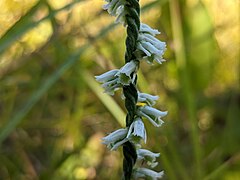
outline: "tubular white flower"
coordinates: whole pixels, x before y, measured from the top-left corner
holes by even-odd
[[[98,82],[105,83],[111,80],[115,79],[115,75],[117,74],[119,70],[117,69],[113,69],[115,70],[111,70],[107,72],[102,74],[103,75],[95,76],[95,77]]]
[[[144,123],[143,123],[141,118],[137,117],[139,118],[136,118],[130,126],[129,129],[127,136],[127,138],[131,139],[133,141],[139,142],[140,140],[139,138],[143,139],[146,144],[147,137],[145,128]]]
[[[166,43],[161,41],[154,37],[156,34],[160,34],[161,33],[157,30],[153,29],[152,28],[145,24],[141,23],[138,40],[137,47],[136,55],[140,58],[146,59],[148,63],[152,64],[154,60],[160,64],[164,61],[163,57],[162,57],[166,49]],[[138,52],[139,51],[141,52]]]
[[[125,27],[126,24],[125,22],[126,20],[126,16],[125,18],[126,12],[124,7],[127,2],[125,1],[127,0],[104,0],[109,3],[107,5],[106,3],[103,7],[104,10],[107,10],[110,15],[115,16],[117,17],[116,22],[117,23],[123,23]]]
[[[108,71],[108,72],[101,74],[103,75],[95,76],[95,77],[97,81],[103,83],[102,86],[105,90],[106,93],[110,95],[114,95],[114,92],[124,85],[128,85],[132,82],[133,82],[136,76],[136,71],[138,66],[136,61],[132,61],[128,63],[127,63],[119,70],[117,69]],[[131,78],[131,74],[132,76],[134,78]]]
[[[136,71],[137,67],[137,62],[135,61],[131,61],[127,63],[119,70],[119,73],[123,73],[127,76],[130,77],[131,74]]]
[[[124,25],[125,27],[126,25],[126,17],[127,11],[126,13],[125,8],[126,7],[122,6],[118,8],[117,13],[117,17],[115,21],[116,23],[120,23]]]
[[[122,86],[120,82],[119,83],[119,78],[115,75],[120,71],[117,69],[113,70],[111,70],[107,72],[102,74],[103,75],[95,76],[95,77],[97,81],[103,83],[102,86],[105,90],[105,94],[106,93],[110,95],[114,95],[114,92],[120,88]]]
[[[126,138],[128,131],[128,129],[122,129],[124,128],[120,129],[119,129],[111,133],[107,136],[101,139],[104,141],[102,143],[106,145],[107,145],[107,147],[111,150],[115,150],[120,146],[127,141],[129,140]]]
[[[146,93],[142,93],[138,92],[138,102],[145,103],[150,106],[152,106],[157,102],[154,102],[160,98],[158,96],[154,96]]]
[[[163,117],[167,115],[167,111],[163,112],[149,106],[145,106],[141,107],[138,107],[137,114],[140,116],[142,116],[148,119],[154,126],[159,127],[164,123],[161,119],[161,117]]]
[[[153,29],[149,26],[147,24],[141,23],[140,26],[140,32],[143,33],[148,33],[154,36],[158,34],[160,34],[160,32],[158,30],[154,29]]]
[[[162,177],[164,174],[164,172],[163,171],[157,172],[154,171],[146,168],[136,168],[133,173],[133,178],[136,179],[141,178],[145,178],[151,180],[156,180],[162,178]]]
[[[126,85],[127,85],[134,81],[134,80],[136,76],[136,71],[138,66],[136,61],[131,61],[127,63],[119,70],[119,72],[115,75],[118,76],[121,84]],[[133,75],[133,78],[131,78],[131,75]]]
[[[136,159],[141,160],[142,160],[146,161],[149,166],[151,166],[151,168],[153,168],[157,166],[158,162],[156,162],[156,158],[160,156],[160,153],[154,153],[148,150],[144,149],[138,149],[137,152],[138,158]]]

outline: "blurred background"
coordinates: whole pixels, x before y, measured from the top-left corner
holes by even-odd
[[[76,1],[66,0],[0,0],[1,11],[0,16],[0,180],[64,179],[68,180],[81,179],[120,179],[122,171],[122,154],[121,150],[110,152],[101,143],[101,137],[123,126],[125,119],[125,110],[120,91],[113,97],[106,96],[101,87],[94,79],[94,75],[98,75],[111,69],[121,67],[124,63],[124,59],[126,31],[122,26],[114,24],[115,19],[102,10],[103,0],[80,0]],[[239,66],[240,37],[239,0],[141,0],[141,21],[162,32],[157,38],[167,43],[167,50],[164,57],[167,61],[161,65],[150,66],[142,61],[139,73],[138,87],[141,91],[161,96],[155,107],[162,110],[168,110],[169,114],[164,118],[165,124],[159,128],[154,127],[146,121],[148,140],[147,144],[142,146],[155,152],[161,152],[158,165],[155,170],[165,170],[165,175],[163,179],[176,180],[208,180],[213,179],[240,180],[240,105]]]

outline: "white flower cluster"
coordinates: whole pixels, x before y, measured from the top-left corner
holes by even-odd
[[[146,143],[147,139],[147,135],[145,127],[143,120],[146,119],[156,127],[160,127],[164,123],[161,118],[167,115],[167,112],[158,110],[152,107],[155,104],[159,97],[155,96],[145,93],[138,92],[138,100],[136,114],[134,118],[130,127],[122,128],[115,131],[111,133],[102,139],[104,145],[105,143],[110,150],[115,150],[126,142],[129,141],[135,144],[137,151],[137,160],[144,162],[153,169],[157,165],[156,158],[161,155],[158,153],[154,153],[150,151],[145,149],[141,149],[141,141]],[[145,60],[149,63],[152,64],[154,60],[160,64],[164,61],[163,57],[162,57],[166,49],[166,43],[159,40],[154,37],[158,34],[160,34],[158,30],[153,29],[145,24],[141,23],[137,43],[137,48],[135,52],[137,59],[129,62],[125,64],[122,68],[118,69],[111,70],[99,76],[95,76],[96,80],[103,84],[102,86],[109,95],[114,95],[115,91],[123,87],[135,82],[137,70],[138,70],[140,60]],[[116,22],[126,25],[126,17],[127,13],[125,7],[128,3],[127,0],[104,0],[108,3],[102,7],[107,10],[110,15],[117,17]],[[159,172],[154,171],[146,168],[134,168],[132,177],[135,179],[141,178],[154,180],[163,177],[163,171]]]
[[[141,22],[140,29],[138,39],[137,49],[136,54],[141,58],[146,59],[147,62],[151,64],[153,63],[153,59],[154,60],[160,64],[162,64],[163,61],[165,61],[162,57],[166,49],[166,43],[161,41],[154,37],[158,34],[160,34],[161,33],[157,30],[153,29],[147,25],[142,23]]]
[[[127,13],[126,14],[125,7],[126,3],[127,5],[127,0],[104,0],[109,3],[107,5],[106,3],[103,7],[104,10],[107,10],[110,15],[115,16],[117,17],[115,22],[117,23],[121,23],[125,25],[124,26],[126,25],[125,20],[126,22],[126,18],[125,17]]]
[[[135,53],[138,58],[146,60],[149,64],[152,64],[154,60],[158,63],[161,64],[166,60],[163,59],[163,55],[166,49],[166,43],[161,41],[154,37],[159,34],[161,33],[157,30],[153,29],[149,26],[143,23],[141,23],[139,33],[137,47],[137,49]],[[126,17],[127,12],[126,12],[124,7],[127,3],[127,1],[125,0],[104,0],[108,2],[108,3],[103,6],[103,9],[107,10],[110,15],[118,17],[116,19],[116,23],[120,23],[124,24],[125,27],[126,23]]]

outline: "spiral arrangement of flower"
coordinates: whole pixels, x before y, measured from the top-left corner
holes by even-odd
[[[167,115],[166,110],[165,112],[158,110],[153,107],[158,97],[145,93],[139,92],[137,88],[137,72],[140,66],[140,62],[145,60],[148,64],[153,64],[155,61],[160,64],[164,62],[163,55],[166,49],[166,43],[155,38],[156,34],[160,34],[158,30],[152,28],[147,25],[140,22],[140,9],[138,0],[106,0],[107,4],[103,6],[103,9],[107,10],[109,14],[116,17],[116,23],[122,23],[127,30],[126,46],[125,61],[125,65],[119,69],[111,70],[101,75],[95,77],[98,82],[102,83],[102,86],[109,95],[113,95],[118,89],[122,89],[125,101],[125,106],[127,110],[126,123],[126,127],[117,130],[111,133],[102,139],[104,145],[105,143],[110,150],[115,150],[122,146],[124,158],[123,163],[123,179],[128,180],[132,178],[135,179],[141,178],[148,179],[160,179],[163,175],[163,171],[159,172],[156,172],[150,169],[143,167],[135,167],[136,161],[145,161],[150,168],[154,168],[157,164],[156,159],[161,154],[152,152],[141,148],[142,140],[145,144],[147,141],[147,135],[143,120],[147,120],[155,126],[159,127],[163,124],[163,120],[161,118]]]

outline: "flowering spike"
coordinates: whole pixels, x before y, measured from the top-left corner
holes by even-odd
[[[142,119],[145,118],[149,120],[154,126],[158,127],[163,124],[162,117],[166,116],[167,112],[160,111],[152,107],[155,104],[159,97],[144,93],[139,92],[137,88],[137,71],[139,67],[140,60],[146,60],[149,64],[153,64],[153,60],[160,64],[165,60],[162,57],[166,49],[166,43],[155,38],[156,35],[160,34],[159,30],[153,29],[147,25],[140,22],[140,9],[138,0],[104,0],[108,3],[103,6],[103,9],[107,10],[109,14],[116,17],[115,23],[122,23],[127,29],[125,61],[125,65],[119,69],[111,70],[99,76],[95,76],[96,80],[100,82],[106,93],[113,95],[115,91],[122,87],[123,91],[125,104],[127,110],[126,125],[128,127],[114,131],[102,139],[104,145],[105,143],[110,150],[116,150],[119,146],[123,146],[123,153],[124,157],[123,164],[123,179],[131,179],[132,176],[135,179],[142,178],[154,180],[161,178],[164,171],[156,172],[146,168],[134,168],[136,160],[144,161],[148,165],[153,168],[157,165],[156,159],[161,154],[157,153],[153,153],[150,151],[145,149],[141,149],[141,143],[142,139],[146,144],[147,136],[145,126]]]

